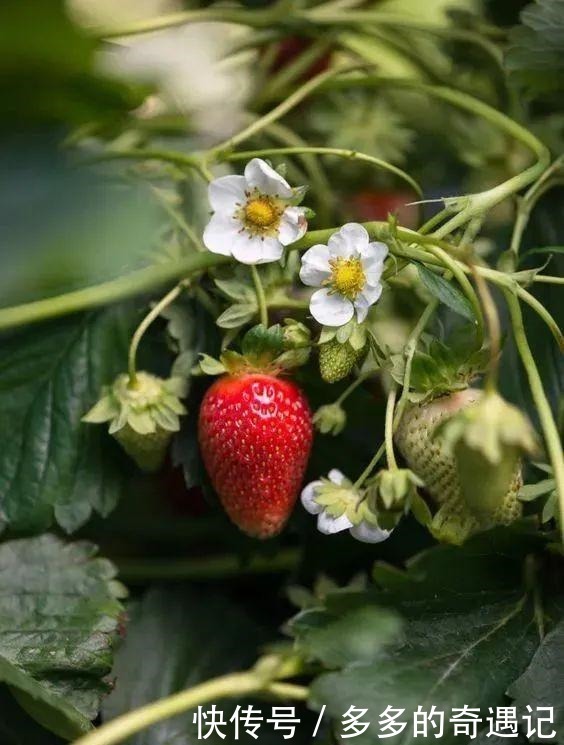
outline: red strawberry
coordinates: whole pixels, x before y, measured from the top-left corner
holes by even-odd
[[[312,418],[308,402],[299,388],[292,382],[266,374],[246,373],[239,375],[221,377],[208,390],[202,402],[199,417],[199,440],[205,466],[224,507],[231,520],[248,535],[259,538],[267,538],[279,533],[285,525],[296,500],[308,459],[312,441]]]

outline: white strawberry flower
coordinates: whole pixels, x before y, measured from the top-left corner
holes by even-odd
[[[244,264],[258,264],[276,261],[282,257],[284,247],[300,239],[308,229],[304,209],[290,203],[296,194],[285,179],[262,159],[254,158],[247,165],[243,175],[229,175],[218,178],[211,182],[208,190],[209,200],[214,213],[204,232],[203,239],[205,246],[212,252],[229,256]]]
[[[304,253],[300,273],[301,280],[306,285],[320,288],[311,297],[310,310],[314,318],[321,324],[334,327],[342,326],[349,322],[356,312],[358,322],[364,321],[370,307],[380,298],[382,291],[381,279],[384,261],[388,254],[388,246],[380,242],[371,242],[368,233],[362,225],[355,223],[347,223],[330,237],[327,245],[317,244]]]
[[[317,526],[319,531],[328,536],[348,529],[353,537],[360,541],[370,543],[378,543],[387,539],[392,531],[382,529],[373,522],[361,495],[357,492],[352,483],[337,469],[331,469],[326,480],[317,480],[310,483],[304,488],[301,494],[301,503],[310,514],[317,515]]]

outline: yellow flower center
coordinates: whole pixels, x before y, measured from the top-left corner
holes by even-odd
[[[279,211],[271,199],[265,196],[250,199],[245,205],[244,210],[245,221],[258,228],[270,228],[279,220]]]
[[[340,257],[329,261],[332,270],[332,274],[329,282],[337,293],[353,301],[365,287],[366,280],[362,264],[360,258],[351,258],[347,259]]]

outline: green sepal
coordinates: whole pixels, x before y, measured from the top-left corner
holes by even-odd
[[[432,437],[440,437],[447,453],[454,456],[462,493],[469,508],[479,516],[489,515],[499,507],[513,482],[516,473],[520,473],[521,455],[535,453],[538,446],[532,426],[519,409],[505,401],[497,392],[486,392],[475,405],[466,407],[444,421],[435,430]]]
[[[242,340],[242,354],[252,363],[259,365],[265,365],[271,362],[280,354],[284,351],[284,334],[280,325],[277,324],[267,328],[262,324],[258,324],[247,331]]]
[[[423,482],[409,469],[382,469],[367,482],[366,489],[368,506],[377,519],[378,526],[389,530],[396,526],[400,519],[412,509],[413,500],[418,497],[417,488],[422,486]],[[422,505],[418,504],[420,514]]]
[[[472,381],[486,370],[490,360],[490,353],[487,347],[477,348],[474,328],[464,324],[465,333],[461,333],[459,337],[450,339],[448,344],[435,337],[424,337],[422,345],[414,354],[411,367],[409,399],[413,402],[421,403],[447,393],[464,390],[469,387]],[[403,385],[406,367],[406,358],[404,354],[393,354],[383,361],[383,365],[399,385]]]
[[[323,434],[331,434],[335,436],[342,432],[346,425],[346,412],[337,402],[319,407],[313,417],[313,423],[317,430]]]
[[[87,423],[98,423],[109,422],[108,431],[120,444],[141,469],[148,471],[157,470],[163,462],[168,444],[173,433],[180,429],[179,417],[187,412],[180,399],[186,394],[186,380],[174,376],[166,380],[145,372],[138,372],[133,382],[128,374],[120,374],[111,386],[105,388],[100,399],[81,420]]]

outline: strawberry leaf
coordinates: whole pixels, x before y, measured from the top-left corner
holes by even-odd
[[[521,24],[514,29],[510,36],[510,44],[506,55],[505,64],[511,78],[532,97],[550,97],[555,99],[564,92],[564,0],[541,0],[525,7],[520,16]]]
[[[77,737],[91,728],[91,721],[96,717],[102,696],[111,689],[107,677],[112,667],[112,649],[117,637],[119,618],[123,610],[118,598],[122,587],[113,581],[115,570],[109,562],[96,556],[96,547],[86,543],[65,544],[51,534],[37,538],[11,541],[0,546],[0,681],[8,685],[19,704],[35,719],[48,729],[67,739]]]
[[[207,592],[189,585],[154,587],[147,592],[140,602],[132,607],[127,636],[117,655],[115,671],[119,683],[103,705],[103,718],[107,721],[143,705],[224,673],[249,668],[255,661],[267,637],[255,621],[232,602],[218,594]],[[174,718],[165,720],[133,736],[129,741],[130,745],[195,745],[198,741],[193,710]],[[265,720],[270,716],[271,703],[253,701],[252,705],[260,710],[264,719],[257,733],[258,741],[245,735],[242,727],[238,743],[281,743],[281,737]],[[224,700],[215,703],[228,724],[219,730],[228,736],[224,741],[215,733],[205,741],[209,743],[234,742],[233,725],[228,723],[237,703]],[[297,727],[295,742],[310,742],[303,735],[308,735],[308,726]]]
[[[440,546],[425,552],[411,562],[405,573],[387,565],[377,565],[374,576],[378,585],[356,592],[348,589],[330,593],[314,609],[300,613],[289,626],[299,645],[309,656],[336,670],[322,674],[314,681],[311,690],[311,702],[317,708],[326,705],[338,735],[341,729],[340,719],[350,706],[368,710],[362,720],[370,723],[369,728],[355,740],[362,745],[381,742],[380,714],[389,706],[403,710],[398,720],[407,724],[400,738],[403,743],[418,742],[413,732],[413,715],[419,705],[426,712],[433,706],[445,713],[445,728],[441,740],[453,744],[458,741],[448,720],[453,707],[480,707],[484,721],[490,706],[503,705],[507,688],[527,668],[538,644],[534,602],[522,580],[523,563],[528,552],[540,547],[539,539],[520,528],[483,534],[470,541],[462,548]],[[404,619],[401,633],[392,633],[386,620],[392,613]]]
[[[3,360],[0,366],[0,512],[4,522],[16,531],[38,531],[46,529],[55,521],[70,533],[87,521],[93,510],[105,516],[114,508],[122,488],[123,458],[103,427],[91,426],[81,423],[81,418],[97,399],[103,385],[111,382],[116,374],[125,367],[128,339],[138,313],[131,307],[121,306],[32,328],[5,340],[3,344]]]
[[[475,321],[475,317],[474,312],[467,298],[450,282],[426,268],[423,264],[417,263],[418,272],[423,283],[429,292],[441,302],[455,312],[471,321]]]
[[[539,728],[538,716],[546,716],[547,712],[537,712],[537,707],[554,707],[554,718],[553,725],[542,724],[541,735],[549,733],[554,729],[559,734],[564,732],[564,699],[562,695],[564,688],[564,621],[561,622],[544,638],[528,667],[521,677],[510,686],[508,693],[522,714],[527,714],[527,705],[533,709],[533,725],[538,733],[530,738],[536,742],[543,742],[538,736]]]

